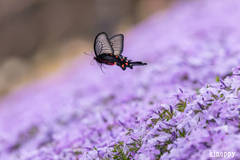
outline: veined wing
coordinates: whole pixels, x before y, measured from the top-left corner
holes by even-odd
[[[104,53],[114,53],[113,49],[110,43],[109,42],[107,34],[105,32],[101,32],[103,33],[100,33],[96,36],[94,44],[94,49],[96,56],[98,56]]]
[[[116,35],[110,38],[109,41],[114,51],[114,55],[121,55],[122,51],[123,51],[123,47],[124,37],[122,34],[117,34],[119,35]]]

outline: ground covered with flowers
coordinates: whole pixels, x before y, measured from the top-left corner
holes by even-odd
[[[85,159],[137,159],[141,160],[154,159],[209,159],[209,150],[221,152],[236,152],[233,157],[239,160],[240,128],[239,111],[240,67],[236,67],[240,62],[240,29],[238,25],[240,14],[240,0],[219,0],[179,1],[163,14],[157,14],[141,24],[125,35],[125,46],[123,54],[130,59],[146,62],[148,66],[136,67],[132,70],[123,71],[117,66],[107,67],[104,75],[97,65],[93,66],[89,65],[90,57],[78,60],[74,63],[70,69],[58,77],[28,86],[1,100],[0,107],[0,159],[10,159],[57,160],[62,159],[66,160]]]

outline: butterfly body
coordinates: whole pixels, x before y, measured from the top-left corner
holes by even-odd
[[[127,67],[133,69],[133,65],[134,66],[148,65],[146,63],[138,62],[131,62],[131,60],[128,60],[127,57],[123,57],[121,54],[123,50],[123,40],[124,38],[122,34],[119,34],[114,36],[109,39],[108,38],[106,33],[103,32],[99,34],[96,37],[94,45],[94,50],[96,57],[93,58],[102,66],[102,64],[112,65],[116,65],[120,67],[124,70],[126,70]]]
[[[133,64],[132,66],[131,61],[132,60],[127,60],[127,58],[120,55],[121,56],[114,56],[116,55],[105,53],[107,54],[102,54],[97,57],[94,57],[95,60],[99,63],[104,64],[102,63],[109,65],[116,65],[120,67],[124,70],[128,67],[132,69]]]
[[[114,65],[114,61],[115,62],[118,60],[116,58],[110,55],[106,54],[101,54],[100,56],[96,57],[93,58],[97,61],[97,62],[102,64],[103,63],[109,65]]]

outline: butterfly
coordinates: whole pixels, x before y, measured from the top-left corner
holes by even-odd
[[[100,33],[96,36],[94,44],[94,49],[95,55],[94,60],[96,60],[102,69],[103,64],[110,65],[116,65],[120,67],[121,67],[122,70],[126,70],[127,67],[133,69],[133,66],[138,66],[147,65],[147,63],[137,62],[132,62],[132,60],[128,60],[127,57],[124,57],[121,55],[123,51],[123,48],[124,38],[123,34],[118,34],[114,36],[109,39],[108,38],[107,34],[105,32],[101,32],[103,33]]]

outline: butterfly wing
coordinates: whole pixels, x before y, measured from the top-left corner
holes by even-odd
[[[114,51],[114,55],[121,55],[122,51],[123,51],[123,47],[124,37],[122,34],[117,34],[119,35],[116,35],[110,38],[109,41],[112,46],[112,47]]]
[[[98,56],[104,53],[114,53],[113,49],[110,43],[109,42],[108,37],[106,33],[102,32],[103,33],[100,33],[96,36],[94,44],[94,49],[96,56]]]

